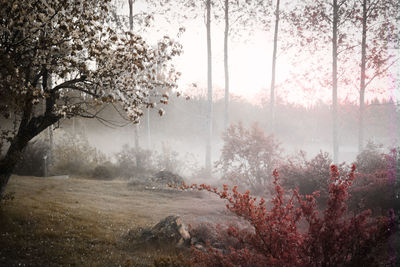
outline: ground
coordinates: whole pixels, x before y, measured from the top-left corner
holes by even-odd
[[[132,247],[124,237],[131,228],[152,226],[168,215],[177,214],[181,216],[186,224],[195,224],[207,221],[221,222],[232,216],[227,212],[223,201],[206,192],[183,192],[175,190],[146,188],[134,185],[122,180],[104,181],[76,178],[62,179],[12,176],[6,192],[14,192],[15,199],[0,207],[0,266],[130,266],[150,266],[156,258],[166,255],[175,255],[180,252],[173,248]]]

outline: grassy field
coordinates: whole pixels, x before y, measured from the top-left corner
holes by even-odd
[[[176,255],[178,251],[173,248],[133,247],[124,237],[131,228],[152,226],[168,215],[177,214],[181,216],[186,224],[194,225],[201,222],[222,222],[231,216],[226,211],[224,202],[205,192],[186,192],[164,189],[148,190],[143,187],[129,186],[127,181],[103,181],[73,178],[65,179],[12,176],[6,192],[15,192],[15,199],[0,207],[0,266],[151,266],[155,258],[168,255]]]

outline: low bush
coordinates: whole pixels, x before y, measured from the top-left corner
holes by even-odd
[[[300,151],[297,155],[289,159],[279,167],[283,187],[288,190],[293,190],[297,188],[301,195],[310,195],[314,192],[319,191],[319,199],[318,204],[322,206],[326,205],[329,196],[330,172],[330,167],[333,163],[329,153],[320,151],[315,157],[310,160],[306,160],[306,152]],[[344,173],[346,168],[344,164],[339,165],[340,173]]]
[[[68,174],[82,176],[91,176],[92,173],[96,166],[103,164],[106,160],[105,155],[90,145],[86,137],[82,134],[73,134],[66,132],[61,132],[56,140],[55,147],[52,153],[53,157],[51,172],[54,175],[61,175]]]
[[[115,165],[110,162],[106,162],[101,165],[96,166],[93,171],[92,173],[92,177],[96,179],[106,180],[110,180],[116,177],[117,170],[116,169]]]
[[[138,149],[131,147],[127,144],[122,147],[121,151],[116,154],[116,160],[117,158],[116,166],[118,171],[117,175],[121,177],[128,178],[143,178],[143,176],[151,175],[154,171],[155,167],[154,166],[154,160],[152,151],[148,150]]]
[[[320,213],[317,207],[316,199],[318,192],[304,196],[295,189],[290,197],[285,197],[284,191],[279,182],[279,176],[276,170],[273,174],[275,189],[275,194],[272,200],[272,207],[267,209],[266,201],[262,198],[258,200],[247,191],[243,194],[238,191],[236,185],[230,193],[226,184],[222,191],[204,184],[200,185],[183,186],[183,187],[212,192],[228,202],[227,207],[233,213],[247,221],[252,226],[251,230],[230,226],[228,234],[236,240],[235,247],[230,247],[227,251],[208,246],[206,252],[199,250],[194,250],[192,264],[199,266],[373,266],[378,265],[381,255],[376,251],[382,243],[386,242],[394,228],[393,216],[388,219],[382,217],[372,218],[370,210],[348,216],[346,202],[349,196],[348,191],[355,178],[355,166],[353,165],[349,175],[341,176],[336,165],[331,165],[331,171],[327,205],[324,211]]]
[[[271,172],[276,167],[280,160],[280,146],[273,136],[265,136],[264,132],[255,123],[249,130],[245,129],[241,123],[237,123],[230,126],[223,135],[223,139],[224,143],[220,159],[215,163],[215,167],[222,172],[222,178],[227,182],[238,185],[256,192],[261,189],[264,189],[272,181]]]
[[[36,139],[35,141],[30,142],[24,150],[22,154],[21,160],[19,161],[17,165],[14,169],[14,173],[18,175],[33,176],[45,176],[45,159],[49,154],[49,144],[40,139]]]
[[[381,147],[369,142],[363,152],[358,155],[356,163],[360,165],[359,171],[356,175],[357,178],[354,185],[351,190],[352,197],[350,200],[350,207],[354,210],[361,208],[366,208],[370,209],[376,214],[385,215],[390,209],[394,210],[397,215],[400,211],[400,154],[399,148],[393,149],[387,153],[383,153]]]

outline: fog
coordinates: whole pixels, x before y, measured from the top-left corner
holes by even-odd
[[[25,1],[0,1],[0,266],[307,266],[398,266],[400,208],[400,5],[397,1],[371,0],[298,1],[196,0]]]

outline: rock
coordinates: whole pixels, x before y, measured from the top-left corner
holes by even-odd
[[[183,183],[184,181],[184,179],[180,176],[169,171],[161,171],[157,173],[150,179],[154,182],[155,182],[167,185],[168,184],[175,184],[179,185]]]
[[[153,234],[158,240],[163,241],[172,242],[180,246],[189,242],[190,240],[190,235],[185,224],[183,223],[182,219],[178,216],[168,216],[153,227],[151,230]]]
[[[190,235],[185,224],[183,223],[182,219],[178,216],[171,215],[165,218],[151,228],[140,228],[133,230],[129,231],[128,235],[128,239],[138,244],[144,243],[157,244],[172,244],[176,246],[190,246]]]

